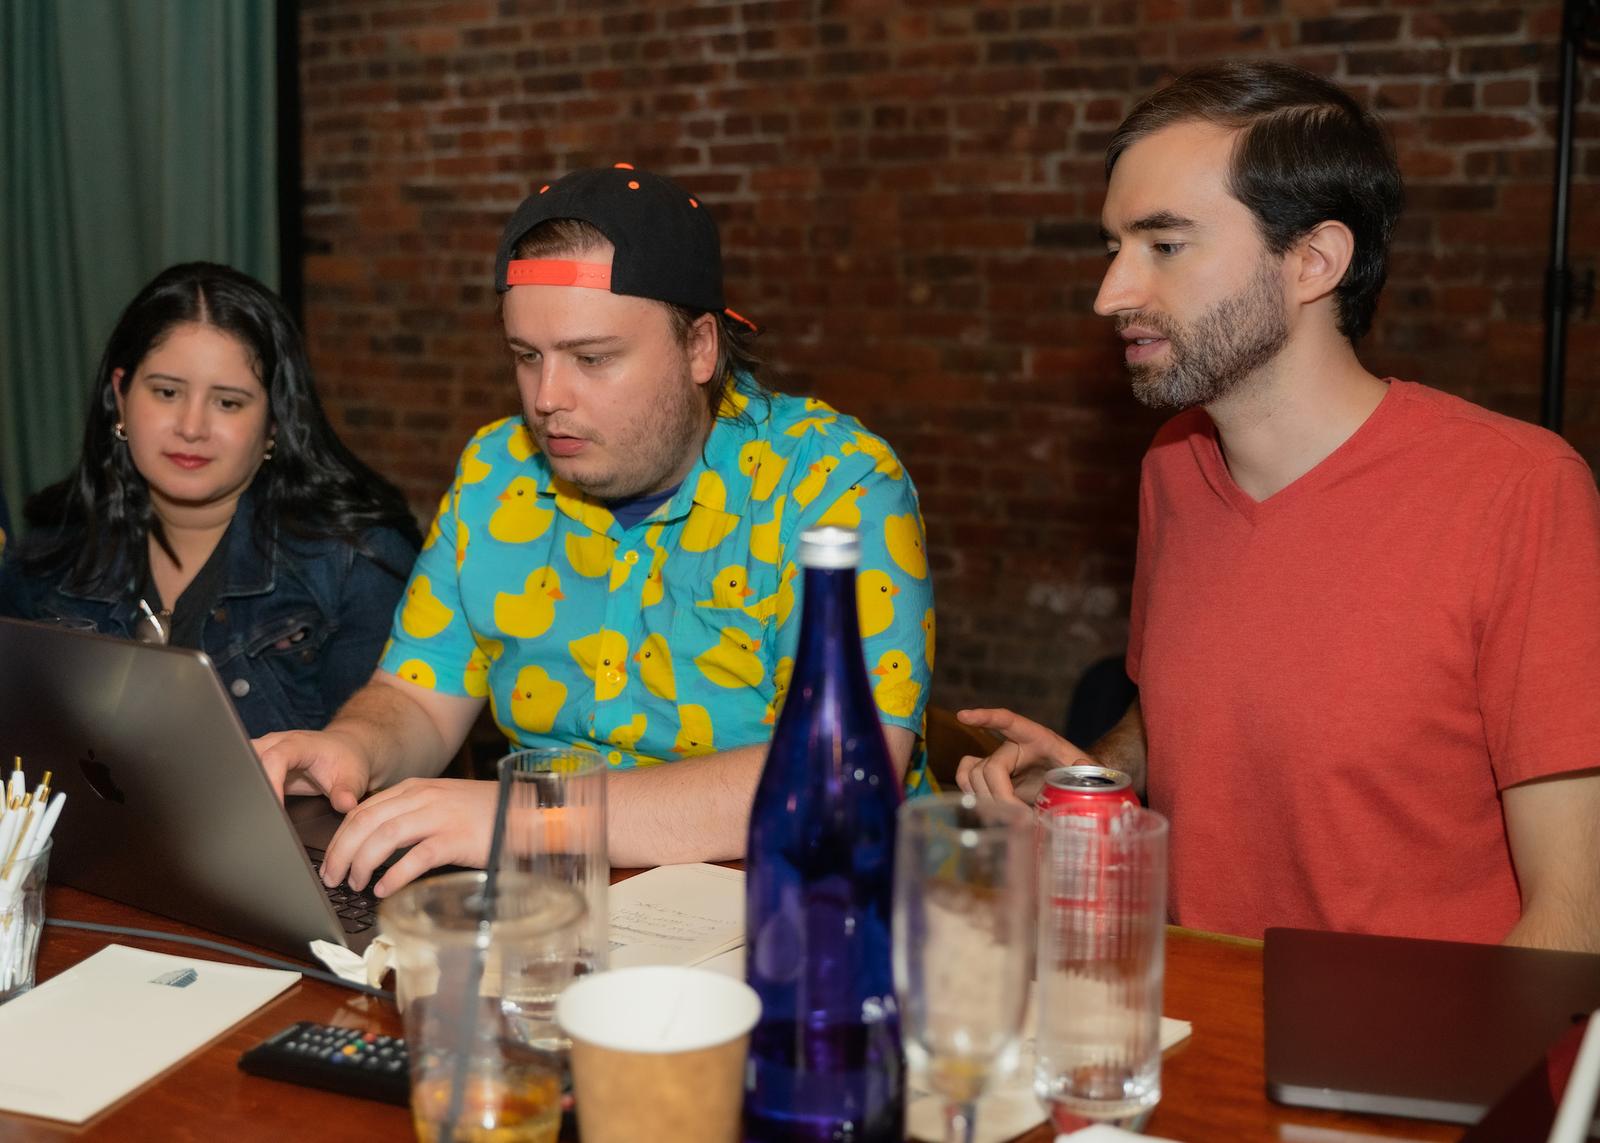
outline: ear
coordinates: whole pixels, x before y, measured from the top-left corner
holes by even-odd
[[[117,415],[119,420],[125,419],[125,392],[123,381],[126,371],[120,367],[113,370],[110,381],[117,410]]]
[[[1342,281],[1354,254],[1354,240],[1352,232],[1344,223],[1331,220],[1319,224],[1297,242],[1293,249],[1295,263],[1290,287],[1292,298],[1303,304],[1309,304],[1331,295]]]
[[[696,385],[705,385],[710,381],[716,366],[719,346],[720,328],[716,314],[708,312],[695,319],[688,332],[686,343],[686,350],[692,379]]]

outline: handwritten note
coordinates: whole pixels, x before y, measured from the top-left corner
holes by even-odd
[[[659,866],[614,885],[609,890],[610,936],[610,964],[614,968],[642,965],[697,965],[742,946],[744,939],[744,873],[706,864]]]

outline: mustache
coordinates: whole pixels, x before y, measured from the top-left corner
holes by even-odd
[[[1160,313],[1151,311],[1122,314],[1117,315],[1115,319],[1115,330],[1120,333],[1131,327],[1139,327],[1152,330],[1171,340],[1178,329],[1177,324],[1165,315]]]

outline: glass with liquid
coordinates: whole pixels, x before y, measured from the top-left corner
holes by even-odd
[[[577,890],[543,876],[502,869],[492,912],[484,902],[485,873],[453,873],[412,883],[381,904],[379,914],[382,932],[393,940],[399,1000],[411,1056],[413,1118],[418,1138],[427,1141],[448,1137],[458,1143],[554,1143],[559,1129],[564,1056],[538,1046],[554,1040],[553,1001],[575,973],[578,934],[587,910]]]

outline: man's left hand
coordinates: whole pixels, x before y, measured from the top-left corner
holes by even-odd
[[[431,868],[451,864],[484,868],[490,851],[497,789],[496,782],[453,779],[409,779],[369,797],[348,814],[327,848],[322,867],[323,882],[334,886],[346,880],[352,889],[361,890],[367,887],[374,871],[398,849],[412,847],[372,887],[373,896],[386,897]]]

